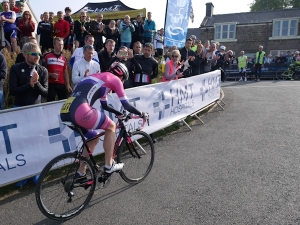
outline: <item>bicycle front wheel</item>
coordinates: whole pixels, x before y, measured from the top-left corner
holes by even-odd
[[[119,172],[123,180],[129,183],[138,183],[144,180],[151,170],[153,165],[155,152],[154,147],[152,140],[148,134],[142,131],[136,131],[132,132],[130,137],[123,141],[118,150],[117,158],[117,162],[120,163],[120,162],[124,163],[124,168]]]
[[[56,157],[47,164],[41,173],[36,188],[36,193],[35,191],[37,205],[43,214],[49,218],[54,220],[65,221],[77,215],[82,211],[92,198],[95,188],[96,183],[94,167],[92,165],[85,157],[79,157],[77,153],[66,153]],[[74,175],[79,167],[79,162],[86,164],[86,177],[79,179],[74,179]]]

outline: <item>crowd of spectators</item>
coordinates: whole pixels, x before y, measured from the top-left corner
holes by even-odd
[[[262,64],[289,64],[300,60],[299,52],[288,52],[279,56],[265,55],[265,52],[255,54],[253,58],[247,57],[242,50],[239,57],[235,56],[231,50],[226,51],[226,47],[217,43],[212,43],[208,40],[202,44],[194,34],[186,39],[185,46],[178,50],[176,46],[164,49],[164,29],[156,30],[156,25],[152,18],[152,13],[148,12],[144,20],[140,14],[132,20],[128,15],[118,21],[112,20],[105,24],[103,14],[99,13],[95,19],[91,19],[85,11],[81,12],[79,20],[74,20],[71,15],[71,7],[66,7],[64,11],[58,11],[55,19],[54,12],[44,12],[40,17],[41,21],[37,24],[33,22],[31,13],[25,10],[22,1],[16,6],[15,0],[3,1],[2,6],[1,21],[3,25],[6,47],[11,54],[15,53],[18,46],[22,49],[22,53],[18,55],[16,63],[26,62],[26,56],[39,57],[37,63],[45,67],[47,71],[48,83],[45,87],[48,93],[41,100],[53,101],[57,99],[64,99],[76,84],[86,76],[98,72],[108,71],[110,66],[116,61],[120,61],[126,65],[130,74],[129,80],[124,84],[125,89],[148,84],[158,75],[158,62],[163,62],[163,81],[182,78],[201,74],[219,69],[221,70],[221,81],[225,80],[226,69],[232,64],[238,64],[238,68],[241,75],[241,80],[246,80],[246,68],[245,64],[252,63],[257,73],[256,79],[259,79]],[[3,82],[7,72],[2,72],[0,76],[0,103],[3,109]],[[33,43],[37,45],[34,52],[23,49],[25,43]],[[62,55],[63,49],[71,51],[72,56],[69,61]],[[68,66],[72,68],[72,74],[69,82]],[[0,63],[0,71],[5,71],[5,65]],[[39,36],[39,44],[35,38],[35,30]],[[26,75],[29,82],[32,73]],[[10,93],[16,97],[17,92]],[[259,57],[259,61],[255,60]]]
[[[178,50],[176,46],[169,48],[164,56],[166,60],[166,68],[163,80],[166,81],[183,77],[188,77],[197,75],[221,69],[221,80],[225,82],[225,75],[226,69],[230,67],[233,57],[233,51],[229,50],[226,51],[226,47],[217,42],[211,44],[208,40],[202,45],[201,41],[196,39],[198,38],[194,35],[192,35],[186,39],[185,46]],[[176,60],[172,58],[179,58]],[[175,63],[171,63],[171,61]]]

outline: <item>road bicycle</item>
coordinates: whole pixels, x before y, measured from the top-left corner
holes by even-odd
[[[102,132],[93,138],[86,140],[80,127],[75,125],[70,122],[63,123],[77,132],[81,137],[82,141],[78,145],[75,152],[65,153],[54,158],[45,166],[40,175],[36,188],[35,195],[37,204],[42,213],[49,218],[54,220],[63,221],[70,219],[81,213],[90,201],[94,193],[96,185],[100,188],[106,188],[109,184],[111,180],[111,174],[105,173],[104,168],[97,165],[92,153],[88,150],[90,159],[85,158],[82,154],[84,148],[89,149],[87,143],[99,137],[103,136],[105,132]],[[119,173],[123,180],[131,184],[135,184],[144,180],[150,172],[153,165],[155,152],[152,140],[148,134],[142,131],[146,121],[144,118],[141,127],[134,131],[127,131],[124,123],[131,119],[142,118],[124,113],[123,118],[118,118],[117,127],[119,131],[114,147],[114,151],[113,158],[119,163],[124,163],[124,167]],[[85,164],[86,168],[86,176],[82,179],[77,179],[74,176],[78,169],[80,162]],[[149,119],[147,119],[148,124],[149,126]]]
[[[295,66],[292,64],[291,63],[287,69],[284,69],[280,68],[276,73],[276,78],[279,79],[280,79],[280,78],[284,80],[287,79],[294,80],[294,78],[297,70],[298,71],[300,67],[300,66]]]

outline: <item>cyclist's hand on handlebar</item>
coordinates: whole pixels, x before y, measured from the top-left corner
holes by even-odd
[[[143,113],[139,116],[142,118],[146,120],[149,119],[150,115],[148,113],[142,112]]]
[[[120,114],[122,115],[116,115],[116,118],[120,119],[124,119],[125,118],[124,114]]]
[[[147,121],[149,127],[149,119],[150,115],[148,113],[142,112],[141,119],[142,117],[144,121]]]

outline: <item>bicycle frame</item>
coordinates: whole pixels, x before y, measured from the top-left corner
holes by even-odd
[[[133,116],[129,114],[122,119],[118,118],[116,129],[120,129],[120,131],[116,139],[114,146],[113,154],[112,158],[115,158],[118,148],[120,145],[123,139],[125,139],[131,142],[131,140],[128,140],[129,135],[127,134],[130,134],[130,131],[126,131],[125,125],[124,124],[124,120],[126,123],[129,119],[134,118],[132,119],[141,118],[138,116]],[[94,158],[92,153],[89,148],[88,145],[89,142],[106,134],[105,133],[104,131],[100,133],[94,137],[89,139],[86,139],[80,127],[76,125],[73,125],[73,129],[69,124],[69,127],[79,133],[81,137],[83,144],[78,153],[81,155],[82,155],[84,148],[85,147],[89,155],[90,159],[95,167],[97,168],[96,166],[96,162]],[[144,126],[146,121],[145,119],[142,125],[139,129],[140,131]],[[147,119],[148,124],[149,126],[149,119]]]
[[[88,144],[89,142],[102,136],[105,135],[105,131],[104,131],[89,139],[86,139],[80,127],[76,125],[74,125],[74,130],[79,133],[79,134],[81,137],[83,143],[81,148],[80,149],[79,154],[82,155],[84,148],[85,147],[94,166],[96,166],[96,162],[90,149],[88,146]],[[113,158],[116,156],[117,150],[123,139],[121,138],[127,138],[128,136],[128,134],[125,128],[123,121],[119,119],[118,122],[119,126],[116,127],[116,130],[120,128],[120,131],[117,137],[114,145]],[[73,129],[72,127],[71,129]]]

